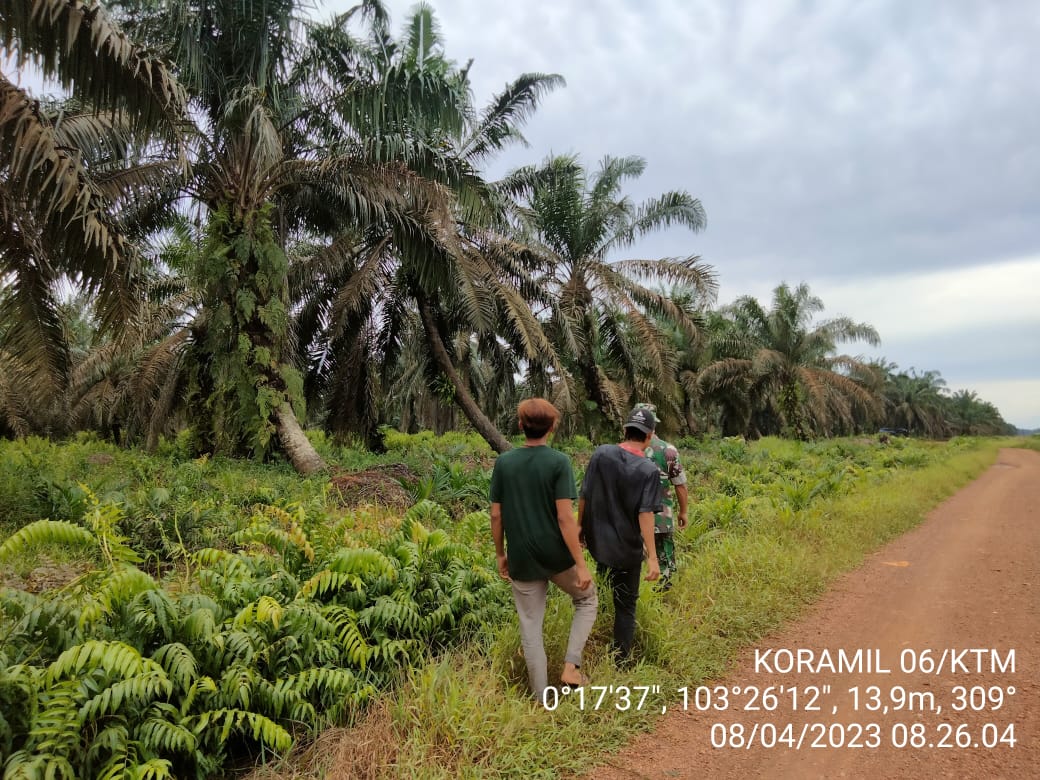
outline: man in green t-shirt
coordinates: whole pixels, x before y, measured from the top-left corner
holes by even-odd
[[[579,542],[579,529],[573,513],[573,501],[576,497],[575,481],[569,457],[547,446],[548,435],[555,429],[560,414],[546,399],[534,398],[522,401],[518,407],[519,424],[525,436],[525,446],[499,454],[494,467],[490,486],[491,524],[500,576],[511,582],[530,685],[534,695],[541,700],[549,683],[542,631],[549,581],[571,596],[575,609],[560,683],[573,686],[586,684],[587,679],[580,669],[584,647],[595,621],[598,603],[596,591]]]

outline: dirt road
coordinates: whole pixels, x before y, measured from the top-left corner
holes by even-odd
[[[746,653],[728,678],[710,682],[699,703],[711,708],[698,713],[691,690],[689,711],[666,714],[653,734],[641,737],[589,774],[596,779],[749,778],[1040,778],[1040,452],[1008,449],[984,475],[935,509],[921,526],[875,553],[860,567],[839,580],[806,616]]]

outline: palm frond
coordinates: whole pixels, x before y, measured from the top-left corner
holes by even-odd
[[[56,78],[66,90],[73,90],[90,103],[106,110],[128,112],[134,122],[150,125],[164,123],[171,127],[179,123],[185,115],[186,94],[166,64],[149,55],[126,36],[97,0],[24,0],[24,2],[6,3],[0,13],[0,33],[4,47],[15,54],[18,68],[31,62],[40,68],[44,76]]]
[[[565,86],[564,78],[556,74],[526,73],[507,85],[504,91],[493,97],[490,105],[484,110],[477,123],[461,146],[460,155],[468,160],[481,161],[503,148],[508,142],[515,141],[526,146],[526,141],[517,126],[531,116],[544,96],[553,90]]]
[[[48,119],[41,113],[39,104],[0,74],[0,181],[7,194],[6,202],[19,201],[21,209],[32,211],[37,227],[37,239],[54,257],[77,256],[80,269],[91,282],[100,283],[129,252],[122,236],[115,227],[102,195],[78,156],[63,146]],[[14,237],[20,232],[14,227],[3,244],[25,241]],[[10,222],[14,208],[7,204],[5,222]]]
[[[706,225],[706,217],[704,209],[699,200],[684,192],[673,191],[647,201],[639,206],[630,222],[621,226],[611,237],[604,242],[604,246],[607,250],[630,246],[638,239],[653,231],[677,225],[685,227],[695,232],[703,230]]]

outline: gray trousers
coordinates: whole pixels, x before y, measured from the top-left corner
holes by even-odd
[[[598,602],[596,589],[594,581],[584,590],[578,589],[575,566],[546,580],[524,581],[512,580],[512,589],[519,620],[519,630],[532,693],[541,701],[544,691],[548,684],[547,660],[543,640],[543,625],[549,580],[571,597],[575,610],[571,625],[565,661],[580,666],[583,650],[596,618]]]

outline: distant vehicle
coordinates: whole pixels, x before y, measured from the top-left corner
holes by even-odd
[[[908,429],[902,428],[892,428],[885,427],[879,428],[878,433],[881,434],[893,436],[909,436],[909,432]]]

